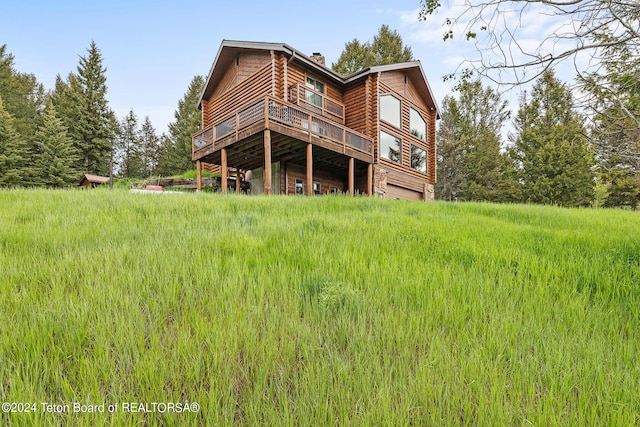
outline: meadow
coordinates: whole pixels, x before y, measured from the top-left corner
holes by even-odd
[[[640,213],[627,211],[468,203],[427,203],[344,197],[256,197],[210,194],[148,195],[98,189],[93,191],[0,190],[0,424],[17,426],[250,425],[434,425],[640,425]]]

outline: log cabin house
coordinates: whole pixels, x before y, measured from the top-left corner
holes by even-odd
[[[433,200],[436,176],[435,125],[439,117],[437,105],[419,61],[370,67],[344,77],[324,65],[324,57],[316,53],[309,57],[286,44],[223,40],[205,84],[199,103],[202,114],[203,128],[192,138],[192,157],[196,162],[197,175],[199,184],[203,168],[222,175],[222,183],[235,176],[236,187],[243,180],[250,181],[252,194],[300,194],[359,193],[377,197],[419,200]]]

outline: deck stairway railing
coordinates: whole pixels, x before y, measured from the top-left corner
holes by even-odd
[[[304,139],[312,143],[317,139],[323,139],[324,145],[337,152],[346,153],[347,148],[373,157],[373,144],[370,138],[347,127],[329,120],[320,114],[315,114],[296,105],[268,96],[241,107],[225,119],[205,128],[193,135],[192,155],[194,159],[199,159],[217,150],[218,145],[227,145],[227,138],[235,138],[236,142],[239,136],[239,132],[261,121],[268,121],[296,131],[302,132]]]

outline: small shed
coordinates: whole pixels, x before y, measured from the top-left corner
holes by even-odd
[[[88,174],[84,174],[80,180],[79,185],[85,188],[90,189],[102,184],[109,182],[110,178],[106,177]]]

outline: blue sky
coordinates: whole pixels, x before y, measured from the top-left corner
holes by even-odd
[[[52,89],[58,73],[64,78],[74,70],[93,39],[101,51],[107,71],[108,97],[111,107],[121,119],[132,108],[141,121],[148,115],[159,133],[166,131],[168,123],[174,120],[173,114],[193,77],[198,74],[207,76],[222,39],[286,43],[304,53],[321,52],[329,65],[337,60],[346,42],[356,38],[363,42],[371,40],[383,23],[399,32],[405,44],[411,47],[415,58],[421,62],[439,105],[451,93],[452,82],[443,82],[442,76],[455,71],[462,59],[478,56],[471,44],[459,41],[442,42],[444,17],[461,9],[456,0],[445,2],[445,11],[427,22],[418,21],[419,0],[329,0],[322,2],[279,1],[275,2],[191,0],[172,1],[130,0],[67,0],[63,2],[32,0],[28,2],[10,1],[3,5],[0,17],[0,44],[7,44],[9,52],[14,55],[18,71],[33,73],[47,90]],[[544,17],[534,10],[521,24],[522,44],[535,46],[540,35],[548,31]],[[507,94],[511,109],[517,109],[518,89]],[[565,82],[572,77],[565,74]]]
[[[350,0],[309,3],[295,1],[259,2],[183,0],[179,1],[122,0],[66,1],[62,2],[34,0],[28,2],[12,1],[3,4],[0,20],[0,44],[7,44],[9,52],[14,55],[18,71],[33,73],[47,90],[52,89],[57,73],[64,77],[77,68],[79,55],[83,55],[93,39],[101,51],[107,71],[108,97],[111,107],[120,119],[132,108],[141,121],[147,114],[160,134],[164,131],[194,75],[208,73],[222,40],[227,39],[286,43],[307,54],[318,51],[325,55],[328,65],[337,60],[346,42],[356,38],[363,42],[372,39],[382,24],[386,24],[398,31],[407,45],[411,46],[415,58],[421,60],[438,102],[450,91],[450,85],[442,82],[441,76],[453,71],[462,48],[441,42],[442,31],[436,23],[426,24],[417,20],[418,0]]]

